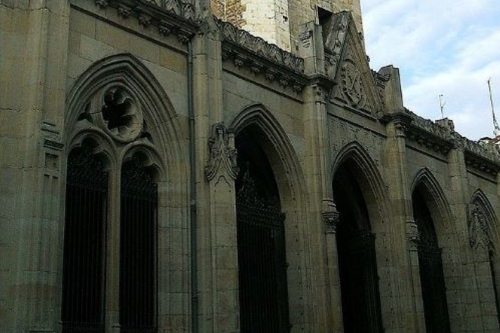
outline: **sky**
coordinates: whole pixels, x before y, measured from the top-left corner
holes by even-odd
[[[372,69],[377,70],[386,65],[392,64],[400,69],[404,103],[407,108],[425,118],[435,120],[441,118],[438,95],[442,94],[445,102],[444,115],[453,120],[457,131],[473,140],[493,136],[493,127],[487,80],[491,77],[493,96],[497,114],[500,118],[500,0],[361,0],[366,48]]]

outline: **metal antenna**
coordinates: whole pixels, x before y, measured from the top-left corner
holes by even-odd
[[[497,121],[495,112],[494,107],[493,97],[491,85],[491,77],[490,77],[487,82],[488,84],[490,100],[492,113],[493,118],[494,130],[494,134],[495,136],[499,136],[500,134],[500,127]]]
[[[442,94],[441,94],[437,97],[439,97],[439,101],[441,114],[443,120],[445,118],[444,115],[444,106],[446,105],[446,101],[443,101],[443,99],[444,95]]]

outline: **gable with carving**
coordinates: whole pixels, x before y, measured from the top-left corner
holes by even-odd
[[[383,105],[377,85],[373,77],[363,45],[352,18],[351,14],[343,12],[336,15],[333,19],[332,30],[326,33],[325,40],[325,70],[328,76],[335,80],[335,86],[332,91],[330,101],[335,104],[355,110],[372,116],[376,116],[383,110]]]

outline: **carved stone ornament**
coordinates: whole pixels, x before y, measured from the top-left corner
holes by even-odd
[[[342,92],[343,97],[344,101],[348,103],[351,107],[362,109],[365,104],[366,98],[363,86],[362,78],[362,74],[354,64],[349,61],[345,61],[341,68]]]
[[[323,209],[322,216],[323,222],[325,225],[325,233],[328,234],[335,234],[338,226],[340,222],[339,213],[336,208],[336,206],[333,200],[324,200],[323,203]]]
[[[312,87],[314,94],[315,101],[318,103],[326,104],[328,100],[329,92],[327,89],[317,84],[316,84],[312,86]]]
[[[469,218],[469,239],[471,247],[474,249],[481,247],[485,249],[489,249],[492,245],[488,234],[487,225],[486,219],[483,211],[478,204],[474,204],[471,211]]]
[[[209,160],[205,169],[206,176],[209,181],[215,178],[216,175],[225,170],[230,177],[234,180],[237,178],[239,170],[237,163],[237,151],[234,145],[234,133],[229,132],[225,127],[223,123],[220,123],[213,126],[212,135],[209,141],[209,147],[210,151]]]
[[[406,235],[407,239],[409,242],[410,249],[416,250],[419,242],[420,240],[420,234],[416,221],[413,219],[408,219],[406,222]]]
[[[144,120],[140,107],[131,95],[124,89],[120,87],[114,87],[107,90],[103,97],[103,105],[101,109],[102,118],[105,124],[104,129],[106,131],[114,138],[122,142],[130,142],[136,139],[142,132]]]
[[[98,7],[102,8],[106,8],[108,5],[108,1],[106,0],[96,0],[95,2]]]

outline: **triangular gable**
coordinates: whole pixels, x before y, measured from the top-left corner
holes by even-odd
[[[375,81],[372,74],[364,47],[350,12],[341,12],[334,15],[332,19],[331,30],[325,39],[325,61],[327,74],[334,80],[335,84],[331,94],[330,101],[367,114],[375,116],[383,109],[382,101]]]

